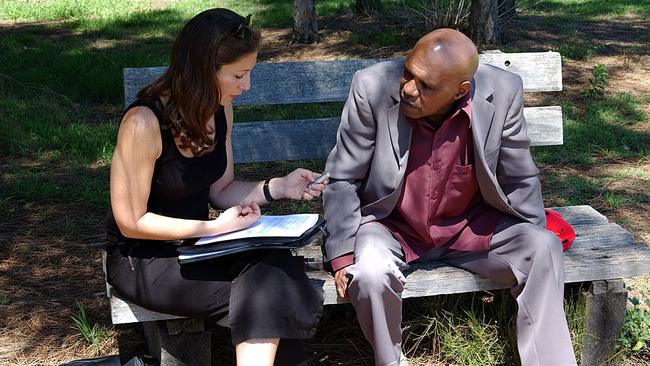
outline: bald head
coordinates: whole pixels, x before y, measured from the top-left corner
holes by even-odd
[[[431,66],[442,69],[457,77],[459,82],[465,80],[471,80],[478,66],[478,55],[477,50],[473,42],[466,36],[462,33],[452,29],[446,28],[442,28],[430,32],[419,40],[411,51],[411,53],[417,53],[431,64]]]
[[[458,101],[466,97],[471,92],[471,82],[478,66],[478,56],[476,48],[470,39],[461,33],[451,29],[438,29],[421,38],[410,52],[404,63],[404,70],[400,83],[400,93],[402,109],[406,116],[413,119],[425,117],[432,121],[442,121],[458,106]]]

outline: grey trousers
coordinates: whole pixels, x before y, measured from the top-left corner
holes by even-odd
[[[432,249],[422,261],[439,260],[470,271],[500,283],[512,285],[511,291],[518,304],[517,321],[517,343],[522,366],[553,366],[576,365],[563,305],[564,271],[562,245],[554,234],[537,226],[506,215],[497,226],[488,252],[459,252],[442,247]],[[355,263],[346,269],[350,278],[348,293],[364,335],[373,347],[376,365],[398,366],[400,361],[402,307],[401,296],[406,280],[402,272],[407,266],[399,243],[384,226],[376,223],[368,223],[361,226],[356,236],[355,249]]]

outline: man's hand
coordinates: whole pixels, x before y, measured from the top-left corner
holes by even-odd
[[[347,293],[347,289],[349,281],[349,279],[346,275],[346,270],[347,269],[343,268],[335,272],[335,283],[337,291],[338,296],[344,299],[348,297]]]

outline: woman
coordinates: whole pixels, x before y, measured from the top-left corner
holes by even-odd
[[[107,250],[107,280],[125,299],[160,312],[205,319],[230,327],[238,365],[272,365],[279,345],[312,336],[322,311],[322,294],[313,287],[304,272],[304,263],[286,251],[256,251],[193,264],[178,264],[175,244],[192,244],[188,239],[240,230],[252,224],[260,217],[260,205],[272,200],[283,198],[309,200],[320,195],[327,184],[310,184],[319,174],[303,169],[297,169],[286,176],[256,183],[234,180],[231,138],[233,123],[232,100],[250,87],[250,73],[255,64],[260,40],[259,32],[249,26],[248,19],[226,9],[212,9],[199,14],[186,24],[174,43],[170,65],[166,73],[138,94],[138,100],[128,107],[120,124],[110,177],[111,210],[106,218],[109,246]],[[213,220],[208,218],[208,204],[226,210]]]

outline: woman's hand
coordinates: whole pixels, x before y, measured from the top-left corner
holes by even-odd
[[[260,209],[256,202],[252,202],[247,205],[230,207],[218,216],[215,222],[219,229],[219,233],[225,233],[240,230],[248,227],[254,223],[260,218],[261,214]]]
[[[319,173],[312,172],[306,169],[298,168],[284,177],[271,180],[270,185],[270,189],[273,197],[277,199],[281,198],[285,198],[301,200],[310,200],[315,197],[319,197],[326,187],[328,183],[327,178],[322,184],[312,183],[315,179],[319,177]]]

